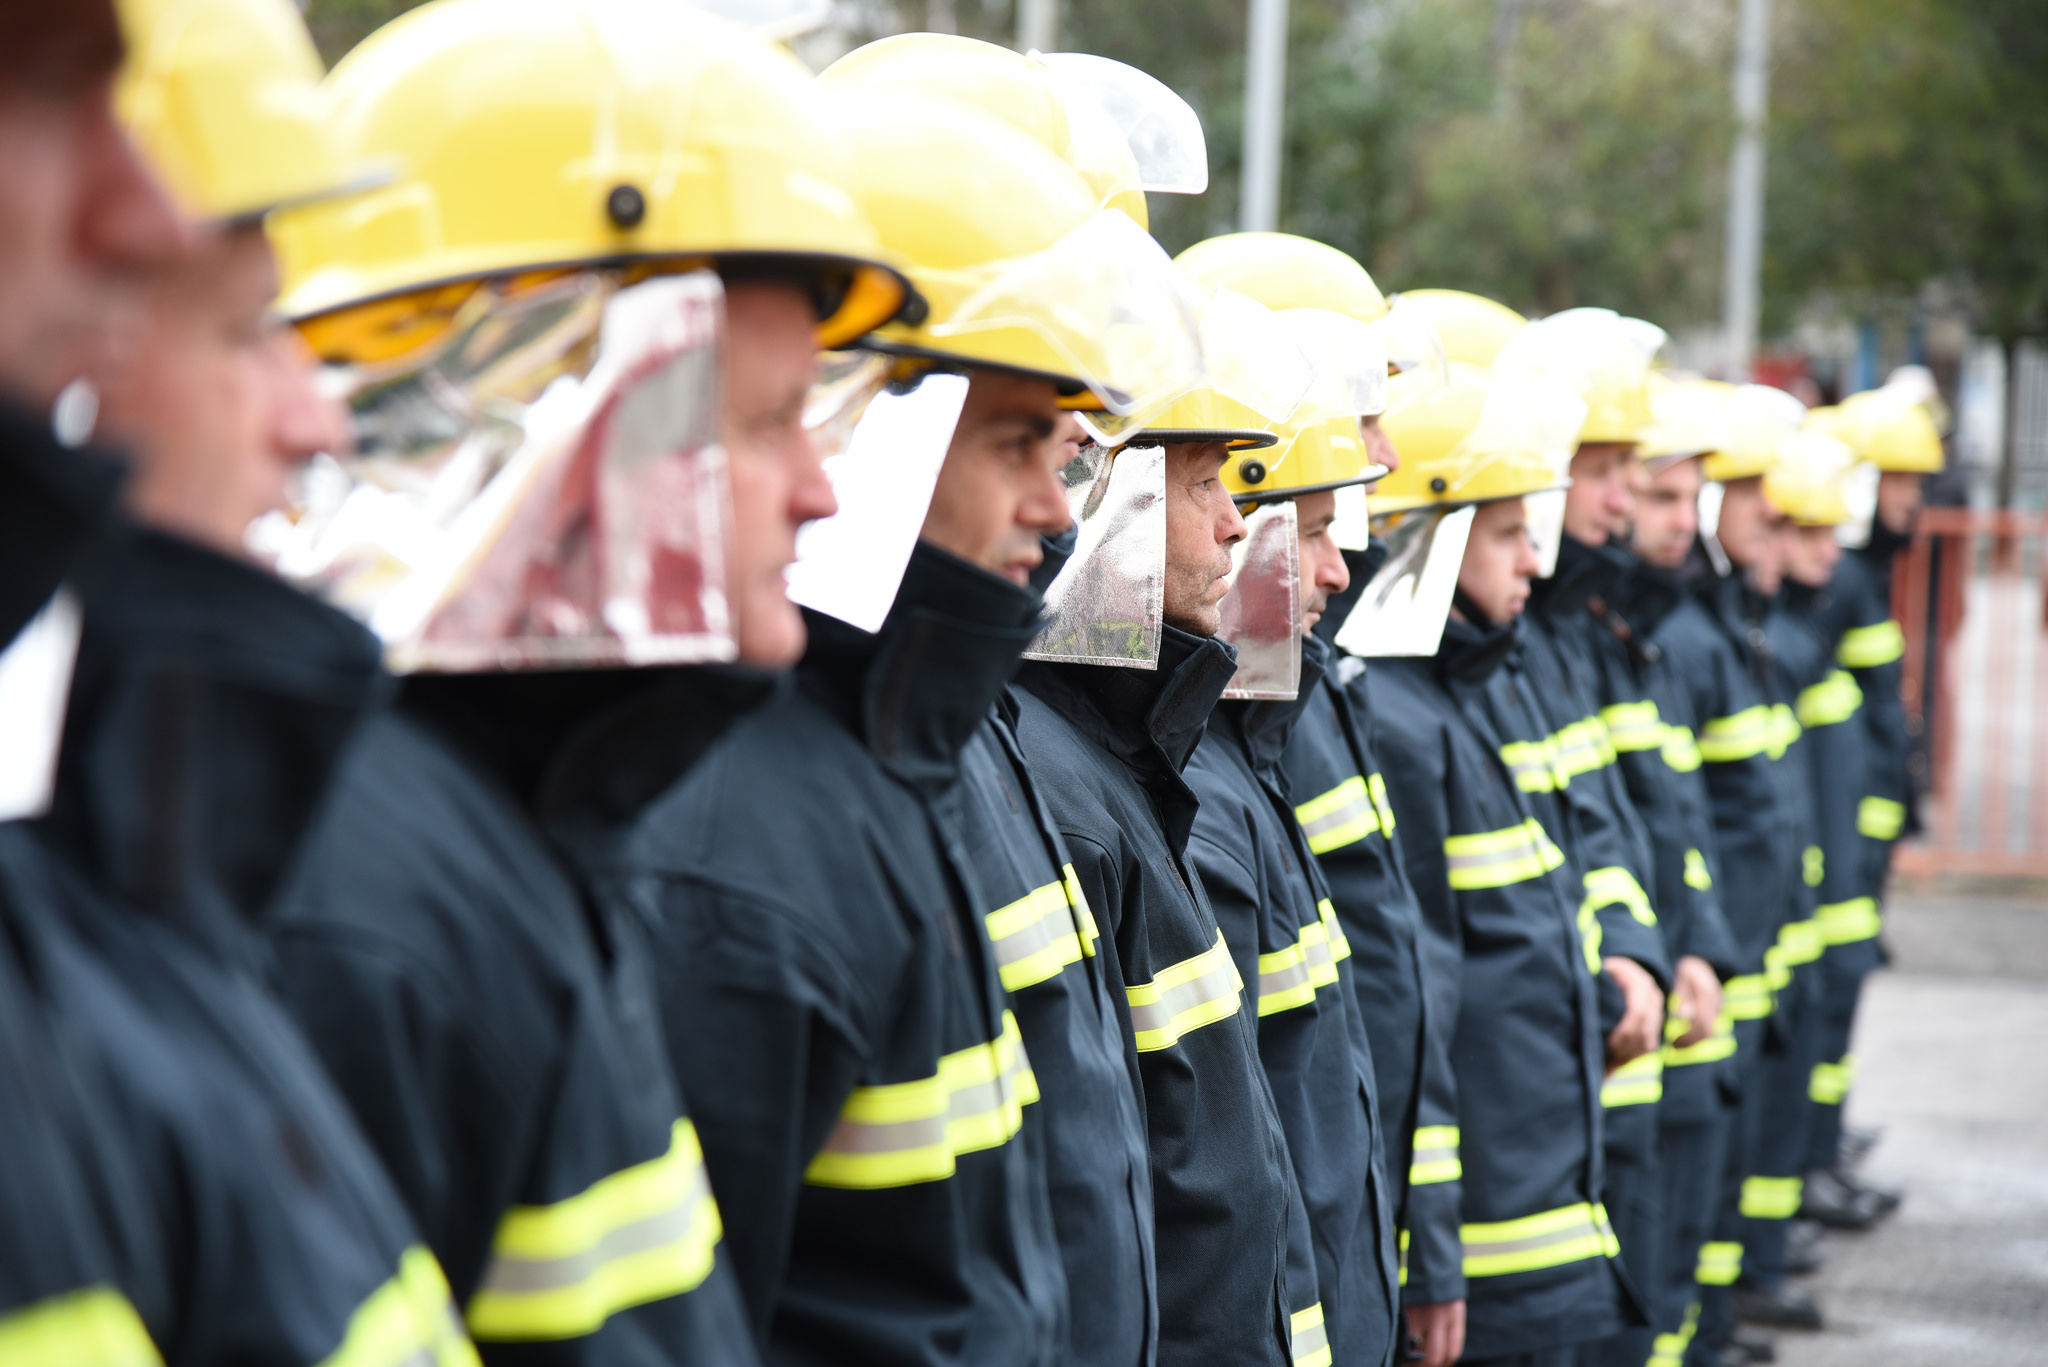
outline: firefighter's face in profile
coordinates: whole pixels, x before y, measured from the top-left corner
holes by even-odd
[[[1041,537],[1063,532],[1072,521],[1059,471],[1070,457],[1073,421],[1059,409],[1057,391],[1050,381],[979,369],[971,373],[968,393],[946,455],[921,533],[924,541],[1021,586],[1042,561]]]
[[[1888,531],[1901,536],[1908,534],[1922,503],[1923,475],[1913,472],[1885,471],[1880,474],[1877,495],[1876,518]]]
[[[1524,500],[1514,497],[1486,503],[1476,509],[1458,578],[1458,587],[1494,625],[1506,622],[1521,614],[1529,598],[1532,581],[1541,567],[1528,531]]]
[[[1776,572],[1772,520],[1776,515],[1763,494],[1761,476],[1725,482],[1716,536],[1732,563],[1755,575],[1767,575],[1775,582]]]
[[[1673,570],[1684,562],[1699,529],[1698,500],[1703,481],[1698,459],[1689,457],[1643,479],[1634,514],[1633,542],[1636,553],[1649,563]]]
[[[1811,588],[1825,588],[1830,581],[1841,556],[1841,548],[1832,526],[1790,526],[1782,533],[1785,561],[1785,575],[1793,581]]]
[[[132,296],[133,275],[178,255],[187,238],[172,206],[138,159],[112,109],[111,84],[120,49],[110,5],[49,5],[10,27],[12,49],[0,57],[0,269],[0,386],[15,401],[45,410],[63,386],[93,366],[110,339],[109,326]]]
[[[1220,476],[1227,449],[1223,442],[1169,444],[1164,447],[1167,525],[1163,611],[1165,622],[1198,636],[1214,636],[1221,626],[1220,605],[1225,594],[1232,561],[1230,548],[1247,535],[1246,526]]]
[[[1350,582],[1349,570],[1331,529],[1337,515],[1337,496],[1333,490],[1297,497],[1296,504],[1303,633],[1307,634],[1318,624],[1332,597],[1344,592]]]
[[[1600,546],[1615,536],[1626,535],[1633,512],[1632,469],[1638,465],[1634,446],[1628,443],[1602,442],[1581,444],[1574,453],[1570,468],[1571,483],[1566,493],[1564,532],[1585,545]]]
[[[831,515],[838,507],[816,446],[803,424],[804,405],[815,370],[816,312],[809,296],[796,285],[762,281],[730,284],[726,296],[728,362],[725,377],[725,436],[730,472],[734,535],[728,550],[728,580],[740,660],[771,669],[791,665],[802,655],[807,635],[798,609],[787,599],[784,572],[795,557],[796,532],[805,522]]]
[[[277,320],[270,308],[279,284],[275,257],[260,227],[205,232],[189,254],[150,277],[140,305],[101,372],[102,431],[134,456],[136,470],[127,494],[133,511],[143,521],[230,554],[241,553],[244,531],[255,518],[283,505],[291,471],[321,451],[341,451],[347,444],[346,414],[316,389],[313,366],[296,334]]]

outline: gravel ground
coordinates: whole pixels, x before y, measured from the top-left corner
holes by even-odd
[[[1905,1187],[1906,1202],[1894,1218],[1867,1234],[1827,1236],[1824,1268],[1809,1280],[1830,1320],[1823,1333],[1780,1335],[1778,1361],[1785,1367],[2041,1367],[2048,1362],[2048,1058],[2048,898],[1921,892],[1895,894],[1887,911],[1894,964],[1866,986],[1855,1041],[1859,1075],[1850,1102],[1851,1124],[1882,1129],[1883,1140],[1866,1165],[1871,1177]]]

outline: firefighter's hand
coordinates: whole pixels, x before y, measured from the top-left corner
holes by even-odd
[[[1656,981],[1649,971],[1631,959],[1617,956],[1603,959],[1603,968],[1623,990],[1626,1006],[1624,1016],[1607,1039],[1607,1061],[1610,1071],[1661,1046],[1664,999]]]
[[[1721,1011],[1722,985],[1713,968],[1704,959],[1690,955],[1681,957],[1676,967],[1675,990],[1680,999],[1679,1015],[1689,1022],[1687,1031],[1674,1042],[1682,1047],[1688,1047],[1707,1039],[1715,1029]]]
[[[1407,1306],[1404,1311],[1410,1335],[1421,1342],[1422,1356],[1417,1360],[1425,1367],[1448,1367],[1462,1356],[1466,1334],[1466,1301],[1460,1300],[1436,1304]]]

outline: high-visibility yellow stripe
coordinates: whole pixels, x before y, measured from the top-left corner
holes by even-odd
[[[1340,963],[1352,956],[1352,950],[1330,899],[1324,898],[1318,902],[1318,914],[1326,932],[1332,963]]]
[[[1312,1003],[1320,988],[1338,983],[1339,978],[1329,939],[1329,925],[1319,915],[1319,920],[1301,926],[1295,943],[1280,950],[1260,955],[1257,962],[1258,974],[1257,1016],[1263,1017]]]
[[[1577,924],[1581,938],[1584,957],[1589,973],[1597,977],[1602,970],[1601,948],[1605,932],[1598,919],[1596,905],[1590,898],[1582,901],[1577,914]]]
[[[1295,813],[1312,852],[1319,855],[1350,845],[1379,830],[1377,815],[1365,777],[1353,775],[1328,792],[1295,807]]]
[[[1774,1007],[1773,991],[1767,974],[1741,975],[1729,980],[1723,986],[1724,1008],[1733,1020],[1751,1020],[1768,1018]]]
[[[1094,957],[1099,936],[1099,930],[1086,896],[1072,864],[1068,863],[1062,866],[1062,880],[1076,920],[1083,957]]]
[[[1459,1126],[1417,1126],[1413,1136],[1409,1182],[1411,1186],[1458,1180],[1462,1177]]]
[[[1790,746],[1798,741],[1802,733],[1802,728],[1792,708],[1786,704],[1774,704],[1771,710],[1773,733],[1772,743],[1769,753],[1773,760],[1780,759]]]
[[[1587,900],[1596,910],[1618,904],[1626,908],[1634,919],[1644,926],[1656,926],[1657,920],[1648,895],[1630,870],[1620,866],[1608,866],[1590,871],[1583,877]]]
[[[1390,802],[1382,773],[1374,772],[1368,776],[1368,788],[1379,816],[1381,832],[1391,840],[1397,825],[1395,814]]]
[[[1138,1050],[1144,1052],[1170,1047],[1186,1034],[1237,1014],[1241,1003],[1242,981],[1219,931],[1215,946],[1202,954],[1162,970],[1151,982],[1126,988]]]
[[[1857,827],[1859,834],[1871,839],[1882,841],[1893,841],[1898,839],[1902,831],[1905,817],[1905,806],[1900,802],[1876,796],[1867,796],[1859,802],[1857,814]]]
[[[1728,716],[1707,720],[1696,745],[1701,758],[1705,763],[1729,763],[1751,758],[1767,752],[1772,746],[1776,733],[1771,706],[1758,704]]]
[[[1559,787],[1567,786],[1571,779],[1614,763],[1618,755],[1603,723],[1598,716],[1589,716],[1567,725],[1550,738]]]
[[[1410,1241],[1410,1231],[1404,1227],[1397,1230],[1397,1284],[1405,1288],[1408,1280],[1408,1256]]]
[[[1290,1314],[1290,1350],[1293,1367],[1330,1367],[1332,1356],[1322,1306],[1319,1302],[1303,1310]]]
[[[1815,918],[1825,944],[1829,946],[1845,945],[1874,938],[1882,931],[1882,920],[1876,900],[1870,897],[1860,897],[1818,907]]]
[[[1688,848],[1685,853],[1683,879],[1687,886],[1700,891],[1712,890],[1713,881],[1701,851],[1696,848]]]
[[[1590,1258],[1618,1256],[1619,1248],[1602,1205],[1581,1203],[1506,1222],[1464,1224],[1461,1230],[1464,1274],[1469,1278],[1544,1269]]]
[[[1662,755],[1668,767],[1678,772],[1687,773],[1698,771],[1702,762],[1701,751],[1692,731],[1682,725],[1666,724],[1662,749]]]
[[[1844,723],[1855,716],[1863,701],[1862,691],[1848,671],[1836,669],[1823,680],[1802,690],[1797,699],[1796,718],[1806,728]]]
[[[1549,738],[1536,741],[1515,741],[1500,746],[1500,757],[1509,770],[1519,790],[1526,793],[1546,793],[1555,791],[1560,785],[1553,742]]]
[[[1825,857],[1823,849],[1816,845],[1807,845],[1802,852],[1802,877],[1807,887],[1819,887],[1825,879]]]
[[[1843,1103],[1853,1083],[1853,1056],[1845,1055],[1839,1062],[1816,1062],[1810,1075],[1809,1098],[1817,1104],[1839,1106]]]
[[[1447,862],[1447,882],[1452,889],[1467,890],[1501,887],[1538,877],[1564,864],[1564,856],[1533,817],[1516,826],[1490,832],[1449,836],[1444,843]]]
[[[1745,1179],[1741,1188],[1739,1203],[1740,1214],[1747,1218],[1762,1219],[1791,1219],[1800,1207],[1803,1190],[1803,1178],[1797,1176],[1787,1177],[1752,1176]]]
[[[112,1287],[92,1286],[50,1297],[0,1316],[0,1361],[15,1367],[158,1367],[160,1356],[132,1303]]]
[[[1740,1242],[1709,1242],[1702,1244],[1695,1276],[1698,1283],[1707,1286],[1725,1286],[1734,1284],[1740,1275],[1744,1248]]]
[[[943,1180],[953,1175],[959,1155],[1001,1146],[1021,1129],[1023,1107],[1038,1100],[1038,1090],[1014,1015],[1005,1010],[1000,1037],[941,1057],[934,1076],[902,1083],[858,1087],[850,1094],[826,1143],[807,1168],[804,1179],[812,1185],[840,1188],[875,1189]]]
[[[1660,749],[1665,743],[1665,731],[1655,700],[1639,701],[1611,704],[1601,709],[1600,715],[1613,750],[1624,753]]]
[[[1825,942],[1823,929],[1817,917],[1810,917],[1799,921],[1787,923],[1780,927],[1777,942],[1781,963],[1789,969],[1816,961],[1825,950]]]
[[[1653,1341],[1651,1354],[1644,1367],[1682,1367],[1690,1344],[1696,1333],[1701,1306],[1699,1300],[1694,1300],[1689,1306],[1680,1328],[1675,1332],[1657,1335]]]
[[[318,1367],[479,1367],[480,1360],[452,1304],[451,1293],[438,1263],[427,1249],[416,1245],[402,1253],[396,1274],[366,1298],[351,1315],[341,1344]]]
[[[1733,1022],[1735,1018],[1724,1004],[1711,1032],[1704,1038],[1689,1046],[1679,1046],[1674,1041],[1683,1037],[1690,1027],[1687,1022],[1673,1015],[1666,1019],[1666,1043],[1661,1052],[1666,1068],[1688,1066],[1720,1061],[1736,1053],[1737,1042],[1733,1033]]]
[[[985,921],[1005,990],[1015,992],[1057,976],[1066,966],[1084,958],[1081,935],[1065,880],[1044,885],[1008,905],[986,914]]]
[[[468,1308],[469,1330],[480,1340],[545,1340],[574,1338],[593,1332],[618,1310],[693,1289],[709,1274],[723,1226],[705,1173],[699,1140],[690,1121],[679,1118],[672,1127],[670,1146],[663,1155],[607,1176],[575,1196],[546,1206],[514,1206],[500,1221],[484,1277]]]
[[[1606,1078],[1601,1089],[1601,1105],[1606,1108],[1657,1103],[1663,1098],[1662,1079],[1664,1062],[1661,1052],[1653,1051],[1622,1065]]]
[[[1883,622],[1846,631],[1838,645],[1837,660],[1850,669],[1864,669],[1878,667],[1899,659],[1903,656],[1905,643],[1902,629],[1897,621],[1889,619]]]

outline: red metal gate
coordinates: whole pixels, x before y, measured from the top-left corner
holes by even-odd
[[[1929,784],[1922,814],[1926,832],[1897,852],[1900,872],[2048,878],[2048,593],[2048,514],[1979,512],[1932,507],[1921,512],[1912,544],[1894,567],[1894,609],[1905,634],[1903,700],[1909,722],[1922,736]]]

